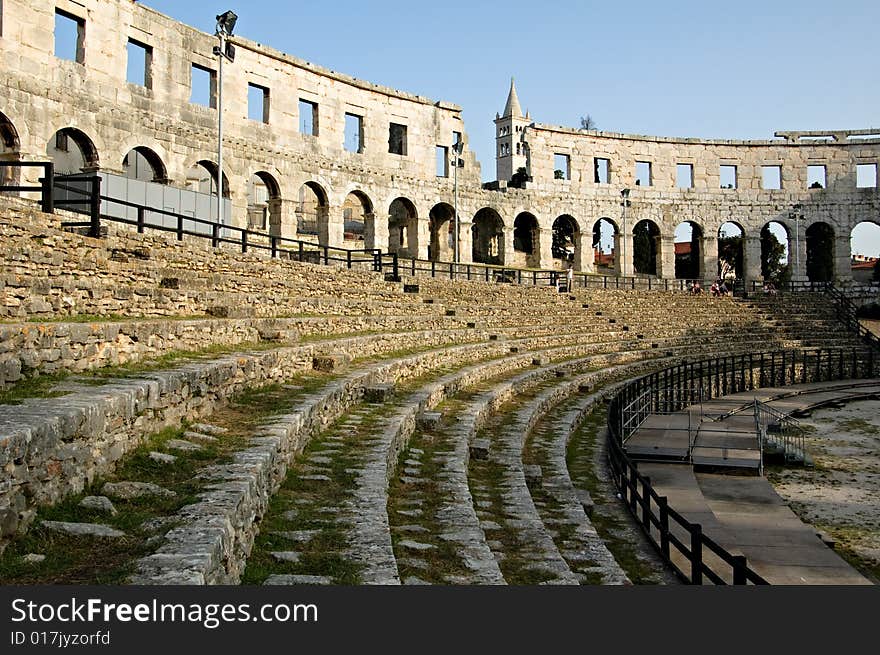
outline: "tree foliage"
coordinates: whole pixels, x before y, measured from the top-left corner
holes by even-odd
[[[833,259],[834,239],[833,230],[826,224],[818,223],[811,226],[806,232],[807,257],[806,272],[809,280],[815,282],[822,282],[831,281],[834,276],[834,263]]]
[[[595,121],[591,115],[587,114],[588,115],[580,117],[580,129],[587,130],[594,130],[598,129]]]
[[[509,181],[507,186],[514,188],[525,188],[525,183],[531,179],[525,167],[519,167]]]
[[[785,255],[785,247],[772,232],[766,224],[762,229],[760,237],[761,241],[761,274],[765,281],[769,280],[779,289],[787,280],[788,266],[782,263],[782,260]]]
[[[635,228],[633,232],[633,265],[634,269],[637,273],[648,274],[656,274],[656,251],[650,223],[646,221],[641,221]]]
[[[736,278],[744,278],[743,257],[743,237],[741,235],[719,237],[718,241],[719,263],[719,272],[722,277],[727,277],[729,272],[733,272]]]

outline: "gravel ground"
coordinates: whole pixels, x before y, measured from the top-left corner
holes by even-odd
[[[876,583],[880,584],[880,400],[866,400],[849,403],[843,406],[818,409],[800,421],[809,431],[807,447],[816,464],[814,468],[800,469],[792,468],[768,470],[768,477],[781,495],[802,519],[834,537],[839,551]]]

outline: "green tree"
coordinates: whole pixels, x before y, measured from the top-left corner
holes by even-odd
[[[633,267],[637,273],[656,274],[656,254],[652,239],[650,224],[646,221],[642,221],[635,228],[633,234]]]
[[[764,279],[772,282],[775,286],[779,287],[783,284],[784,270],[788,268],[781,262],[785,254],[785,247],[772,232],[766,224],[762,229],[760,237],[761,241],[761,273]]]
[[[598,129],[595,121],[590,114],[585,115],[580,118],[580,128],[584,130],[594,130]]]
[[[744,278],[743,257],[743,239],[741,235],[719,237],[718,241],[719,263],[719,273],[723,275],[729,270],[733,270],[736,278]]]
[[[529,176],[525,167],[519,167],[516,172],[511,178],[508,184],[509,187],[518,188],[525,188],[525,183],[530,180],[530,176]]]
[[[826,223],[816,223],[806,230],[807,251],[806,272],[809,280],[815,282],[822,282],[831,281],[834,276],[833,245],[834,237],[833,231]]]

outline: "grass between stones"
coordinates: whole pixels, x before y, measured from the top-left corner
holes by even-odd
[[[357,470],[362,464],[365,441],[370,439],[377,425],[393,408],[389,405],[374,405],[361,403],[347,410],[346,414],[309,442],[290,468],[279,490],[272,498],[242,577],[242,584],[261,584],[272,574],[293,574],[329,577],[335,584],[350,585],[359,584],[362,565],[350,558],[348,530],[344,508],[351,498],[357,479]],[[277,561],[272,552],[294,552],[299,554],[298,561]],[[290,539],[291,533],[297,533],[297,539]]]
[[[51,507],[39,508],[36,520],[28,532],[13,540],[0,556],[0,581],[5,584],[121,584],[132,574],[135,561],[153,552],[161,545],[163,534],[176,525],[175,514],[183,506],[196,502],[205,482],[198,478],[199,471],[209,465],[227,463],[235,451],[245,448],[258,425],[270,416],[290,410],[300,396],[326,383],[330,376],[309,373],[294,379],[290,385],[275,384],[248,390],[235,396],[227,406],[203,421],[229,430],[215,441],[202,443],[200,451],[186,452],[168,449],[167,441],[181,438],[188,425],[163,430],[150,436],[121,462],[113,474],[95,480],[82,491]],[[129,500],[111,499],[118,513],[114,517],[102,511],[83,508],[79,504],[83,497],[102,495],[103,483],[116,481],[150,482],[176,493],[175,497],[147,496]],[[102,538],[68,535],[52,531],[41,525],[41,520],[96,523],[124,531],[127,536],[116,538]],[[177,458],[173,463],[161,463],[149,458],[150,451],[171,453]],[[42,562],[28,563],[22,557],[31,553],[46,555]]]
[[[590,520],[612,554],[634,584],[663,584],[673,581],[672,576],[661,573],[659,560],[653,553],[638,528],[634,526],[626,509],[616,495],[616,490],[612,482],[597,473],[597,468],[607,466],[603,456],[604,450],[600,441],[604,436],[607,412],[607,403],[601,403],[595,406],[572,436],[567,449],[567,462],[570,476],[574,485],[588,491],[594,503],[594,509]]]
[[[496,556],[503,575],[509,585],[534,585],[554,580],[558,576],[553,572],[535,564],[535,559],[539,560],[541,554],[535,552],[535,545],[527,542],[516,528],[515,523],[520,517],[510,515],[505,502],[505,489],[510,486],[508,466],[494,457],[493,453],[502,447],[499,443],[499,437],[517,420],[517,411],[545,389],[558,383],[552,378],[516,394],[514,398],[501,405],[477,431],[477,439],[489,439],[490,444],[490,458],[482,460],[471,459],[468,468],[468,481],[477,506],[477,514],[483,523],[484,531]],[[494,524],[500,527],[486,528]]]

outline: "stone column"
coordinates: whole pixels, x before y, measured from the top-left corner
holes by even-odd
[[[718,275],[718,267],[719,263],[718,252],[718,238],[713,236],[709,237],[704,236],[700,241],[701,257],[699,268],[699,274],[702,279],[713,278]]]
[[[420,259],[428,259],[428,247],[430,243],[430,218],[420,219],[410,222],[410,229],[407,230],[408,234],[408,256]]]
[[[743,257],[744,277],[747,285],[752,282],[762,282],[761,267],[761,245],[759,236],[751,236],[745,235],[743,239]]]
[[[459,224],[459,263],[473,263],[472,250],[472,222],[468,221],[461,221]],[[449,262],[451,261],[453,253],[450,252]]]
[[[380,249],[384,251],[389,251],[389,241],[388,224],[387,220],[383,221],[378,221],[375,213],[368,213],[364,215],[364,247],[367,249]]]
[[[852,282],[852,264],[851,241],[850,236],[835,236],[834,241],[834,263],[835,281],[848,282]]]
[[[585,241],[590,244],[592,243],[592,234],[586,234],[581,231],[574,233],[574,250],[573,267],[575,271],[585,272],[588,266],[587,261],[592,258],[592,250],[590,247],[584,248]]]
[[[514,248],[514,231],[513,227],[504,226],[502,227],[500,260],[504,266],[513,266]]]
[[[675,279],[675,251],[674,236],[670,235],[661,235],[656,238],[657,260],[656,273],[658,277],[669,279]]]
[[[317,212],[319,243],[322,245],[341,247],[344,241],[344,227],[343,210],[340,205],[339,207],[318,207]]]
[[[615,274],[619,276],[631,276],[633,273],[633,241],[631,235],[623,235],[618,231],[614,237],[614,254]]]
[[[794,235],[790,236],[788,242],[789,262],[791,266],[791,282],[804,282],[808,280],[806,265],[807,263],[807,246],[805,232],[803,222],[801,222],[799,235],[796,239]]]
[[[553,267],[552,246],[552,235],[553,233],[551,229],[542,229],[537,229],[538,241],[534,246],[537,250],[538,256],[538,267],[542,269],[548,269]]]
[[[279,198],[273,198],[268,201],[269,217],[269,234],[286,238],[297,238],[296,207],[296,202]]]

